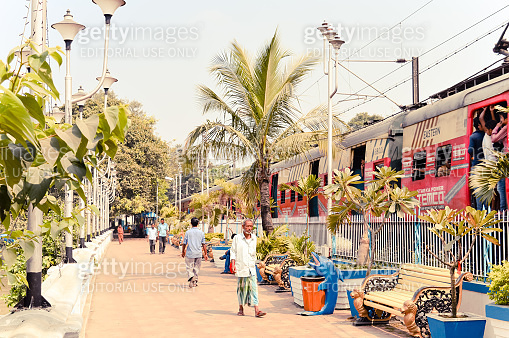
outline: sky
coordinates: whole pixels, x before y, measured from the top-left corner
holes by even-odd
[[[340,65],[338,94],[333,98],[334,110],[346,122],[359,112],[389,116],[399,111],[398,105],[406,105],[412,102],[411,82],[407,82],[386,93],[387,98],[378,98],[366,103],[372,96],[361,97],[343,94],[377,95],[411,76],[411,65],[391,62],[374,62],[419,57],[419,70],[424,70],[450,54],[459,51],[420,75],[420,100],[424,99],[468,77],[503,57],[491,52],[502,31],[502,27],[469,46],[474,40],[509,21],[509,10],[506,1],[435,0],[401,1],[305,1],[299,0],[259,1],[208,1],[126,0],[126,5],[117,10],[112,20],[112,40],[108,67],[112,75],[120,80],[111,88],[121,98],[140,101],[146,112],[157,119],[157,133],[165,140],[182,144],[190,131],[207,119],[215,119],[219,116],[211,112],[204,116],[197,100],[197,85],[204,84],[218,90],[209,70],[215,56],[228,49],[232,41],[236,40],[253,55],[278,31],[282,46],[298,56],[303,54],[322,55],[322,41],[316,28],[325,20],[334,26],[345,43],[340,50]],[[73,78],[73,93],[81,85],[87,90],[92,90],[101,71],[103,39],[102,35],[103,17],[99,7],[89,0],[47,0],[49,25],[62,20],[66,10],[70,9],[76,21],[88,27],[77,36],[72,46],[71,70]],[[28,0],[0,0],[0,5],[10,14],[0,21],[0,59],[5,60],[8,51],[20,43],[26,20]],[[327,81],[321,62],[297,90],[300,108],[304,113],[313,107],[327,102]],[[58,88],[63,92],[65,67],[58,69],[55,64],[54,77]],[[49,27],[48,41],[50,46],[63,45],[60,35]],[[393,73],[372,85],[377,89],[363,89],[367,83],[372,83],[392,71]],[[491,15],[487,20],[475,23]]]

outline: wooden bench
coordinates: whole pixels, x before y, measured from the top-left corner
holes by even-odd
[[[269,254],[263,262],[258,263],[258,268],[263,280],[268,283],[276,282],[279,286],[281,290],[290,290],[289,268],[296,265],[295,261],[289,257],[289,253],[284,254]]]
[[[354,290],[351,294],[356,309],[359,313],[359,318],[353,325],[361,325],[372,324],[376,322],[386,322],[393,316],[403,316],[403,320],[411,335],[417,337],[430,337],[426,314],[432,312],[451,313],[450,273],[448,269],[412,264],[403,264],[399,271],[392,275],[373,275],[366,277],[358,290]],[[458,310],[461,303],[462,286],[463,280],[471,281],[473,277],[470,272],[455,275],[458,304]]]
[[[172,237],[171,241],[173,246],[177,248],[180,246],[183,240],[183,234],[179,234],[181,235],[176,235]]]

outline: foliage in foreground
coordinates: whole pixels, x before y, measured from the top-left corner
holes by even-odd
[[[491,270],[488,275],[488,278],[490,282],[489,290],[488,294],[490,299],[495,301],[495,304],[500,305],[509,305],[509,261],[503,261],[501,265],[495,265],[491,266]]]

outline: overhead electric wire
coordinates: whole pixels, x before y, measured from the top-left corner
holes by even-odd
[[[434,0],[431,0],[407,16],[391,27],[388,31],[383,33],[379,35],[362,47],[346,58],[347,59],[340,60],[340,62],[348,60],[348,59],[354,55],[355,55],[364,48],[368,46],[377,40],[385,34],[386,34],[399,25],[418,12],[432,2]],[[325,75],[324,73],[322,76],[301,93],[299,94],[302,95],[305,93],[321,80]]]
[[[355,55],[363,49],[365,48],[386,34],[387,34],[402,23],[425,7],[433,1],[434,0],[431,0],[410,14],[402,20],[397,23],[394,25],[389,29],[383,33],[378,35],[375,39],[372,40],[362,47],[354,52],[354,53],[350,55],[346,58],[339,61],[346,61],[352,57],[354,55]]]
[[[418,56],[421,57],[425,55],[439,47],[455,38],[469,30],[484,21],[503,10],[509,7],[509,5],[507,5],[494,12],[461,31],[458,33],[443,41],[437,45]],[[370,84],[373,85],[392,74],[399,70],[408,64],[409,62],[403,64],[399,67],[393,70],[379,78],[373,82]],[[357,94],[362,91],[366,89],[371,86],[368,85],[355,92],[354,94]],[[371,100],[368,101],[360,104],[360,105],[371,101]],[[349,98],[349,95],[345,100]],[[354,107],[353,108],[357,107],[358,105]],[[497,29],[501,27],[497,27]]]
[[[485,33],[468,43],[464,46],[456,50],[435,62],[419,72],[419,75],[429,70],[434,67],[453,56],[464,50],[472,45],[477,42],[496,31],[508,23],[507,21],[500,25],[499,25]],[[358,107],[374,100],[376,98],[372,98],[349,108],[335,115],[336,116],[341,115]],[[413,78],[409,77],[393,86],[387,89],[382,92],[384,94],[409,81]],[[347,97],[345,100],[349,98],[352,95],[358,94],[361,91],[369,87],[367,85],[366,87]],[[381,78],[371,83],[373,84],[379,81],[383,78],[394,72],[394,70]],[[430,51],[426,51],[423,55],[428,52]],[[341,100],[334,105],[337,105]],[[503,8],[509,7],[508,5]]]

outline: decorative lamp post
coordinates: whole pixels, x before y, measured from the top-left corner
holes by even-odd
[[[107,108],[107,103],[108,91],[111,86],[116,82],[119,80],[113,77],[112,77],[109,71],[110,70],[106,70],[106,73],[103,80],[102,86],[104,90],[104,107],[105,113]],[[101,81],[102,78],[100,77],[95,78],[99,81]]]
[[[58,23],[51,25],[51,27],[57,30],[61,35],[65,43],[66,48],[66,64],[65,87],[65,123],[72,124],[72,112],[71,108],[72,88],[72,79],[70,71],[70,55],[72,42],[79,31],[83,30],[86,26],[76,23],[68,9],[67,12],[64,16],[64,20]],[[73,192],[66,184],[65,188],[64,217],[71,217],[73,201]],[[72,256],[73,245],[72,228],[71,231],[65,233],[66,251],[65,263],[76,263]]]
[[[51,114],[55,120],[56,123],[61,123],[63,116],[64,118],[65,112],[60,109],[57,105],[58,104],[55,104],[52,109]]]
[[[73,94],[72,97],[73,100],[78,99],[80,99],[86,95],[85,90],[80,86],[77,92],[78,93]],[[83,117],[83,113],[85,102],[85,100],[81,100],[77,102],[77,103],[79,110],[79,118],[81,121]]]
[[[328,76],[328,95],[327,99],[328,105],[328,120],[327,165],[327,184],[332,184],[333,178],[332,170],[333,156],[333,127],[332,104],[332,97],[336,94],[338,87],[338,55],[340,47],[344,44],[344,41],[340,39],[333,28],[325,21],[321,26],[317,28],[323,36],[323,52],[324,74]],[[332,205],[332,200],[329,196],[327,206],[327,212],[330,216]],[[336,68],[335,81],[335,89],[333,86],[334,77],[331,73],[334,67]],[[334,61],[332,55],[335,54]],[[327,54],[329,58],[325,58]],[[335,250],[335,245],[332,249]],[[327,68],[326,65],[326,60],[327,62]]]

